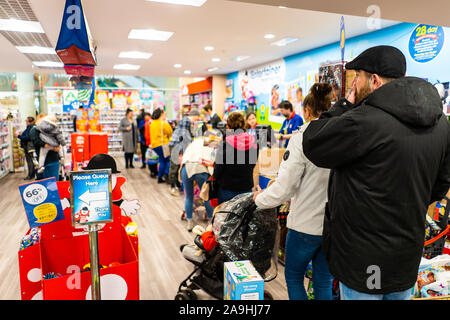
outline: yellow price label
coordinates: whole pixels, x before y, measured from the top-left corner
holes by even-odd
[[[47,223],[51,222],[56,218],[57,214],[57,210],[56,206],[52,203],[46,203],[34,208],[33,212],[34,216],[38,219],[36,223]]]

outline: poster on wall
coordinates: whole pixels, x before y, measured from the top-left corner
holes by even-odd
[[[47,102],[49,114],[61,113],[63,109],[63,94],[62,90],[47,90]]]
[[[78,100],[77,101],[78,95],[78,90],[64,90],[63,93],[63,108],[64,112],[68,112],[74,108],[76,106],[74,105]]]
[[[277,106],[282,100],[286,99],[285,78],[286,70],[284,58],[276,61],[250,69],[239,72],[238,77],[238,84],[240,87],[242,94],[242,98],[246,103],[242,104],[241,102],[236,103],[242,110],[242,106],[246,106],[248,101],[250,101],[256,97],[258,101],[259,114],[265,119],[268,115],[268,120],[274,122],[281,123],[285,120]]]
[[[442,49],[444,42],[444,31],[442,27],[422,24],[416,26],[413,31],[410,37],[409,42],[409,51],[411,58],[417,62],[421,63],[425,63],[430,61],[434,59],[439,54]]]
[[[300,73],[298,80],[297,79],[286,84],[286,99],[291,102],[294,108],[294,111],[302,117],[303,117],[303,100],[305,95],[305,77],[302,77]]]
[[[136,90],[132,90],[134,91],[130,91],[128,98],[128,102],[129,108],[130,108],[134,111],[141,109],[142,105],[142,101],[140,97],[140,92]]]
[[[234,83],[233,79],[229,79],[227,80],[226,81],[226,99],[233,99],[234,95]]]
[[[123,91],[115,91],[113,92],[112,103],[112,107],[116,109],[124,109],[127,107],[128,93],[129,92]]]
[[[307,72],[307,78],[306,91],[305,95],[307,95],[307,94],[312,86],[313,86],[313,84],[319,81],[318,76],[318,72],[315,70],[311,70]]]
[[[105,90],[97,90],[96,93],[95,99],[95,103],[97,107],[98,110],[101,110],[110,108],[110,105],[109,92]]]
[[[152,91],[150,90],[141,90],[140,93],[140,98],[142,103],[142,107],[146,109],[148,109],[152,107]]]

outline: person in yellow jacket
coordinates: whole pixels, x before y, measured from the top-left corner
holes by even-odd
[[[153,113],[152,118],[153,120],[150,126],[150,134],[151,146],[154,151],[158,154],[159,160],[158,179],[158,183],[164,183],[167,179],[169,171],[170,163],[170,157],[168,145],[172,134],[172,127],[167,123],[166,119],[166,115],[164,111],[160,109],[156,109]]]

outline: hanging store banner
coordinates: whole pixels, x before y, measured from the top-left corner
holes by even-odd
[[[56,52],[65,66],[65,69],[67,74],[92,77],[94,72],[94,67],[96,63],[93,40],[90,35],[89,29],[83,11],[81,0],[66,0],[64,12],[59,36],[56,48]]]

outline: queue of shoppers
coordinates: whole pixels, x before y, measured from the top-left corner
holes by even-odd
[[[290,213],[287,219],[285,277],[289,298],[293,300],[308,300],[303,280],[308,266],[312,262],[315,300],[332,300],[332,280],[339,281],[340,297],[344,300],[407,300],[416,281],[424,244],[426,211],[429,205],[444,198],[450,189],[450,124],[443,114],[441,100],[436,89],[425,80],[406,76],[406,60],[402,52],[392,46],[378,46],[366,50],[346,65],[346,69],[355,71],[356,76],[346,97],[332,104],[333,87],[326,83],[315,83],[303,101],[303,118],[298,115],[289,101],[281,101],[277,108],[285,118],[278,136],[286,149],[275,181],[262,191],[255,176],[260,150],[256,113],[231,112],[223,122],[210,105],[205,107],[210,125],[220,139],[213,162],[205,155],[210,147],[205,135],[208,130],[197,108],[192,108],[173,130],[163,109],[155,109],[152,114],[142,111],[135,123],[132,109],[127,110],[119,126],[123,141],[126,168],[133,168],[133,156],[140,142],[143,169],[149,161],[145,155],[156,155],[159,166],[149,167],[153,176],[158,176],[158,183],[169,183],[171,195],[184,194],[184,218],[187,222],[187,230],[192,232],[196,185],[200,189],[209,182],[216,188],[218,204],[226,202],[243,193],[252,193],[256,206],[261,209],[275,208],[290,200]],[[59,151],[64,144],[52,118],[43,115],[36,120],[27,118],[27,128],[20,137],[22,146],[27,151],[28,179],[57,176],[59,171]],[[207,220],[212,221],[213,204],[208,200],[204,202]]]

